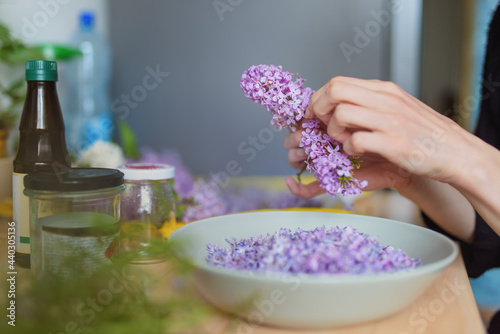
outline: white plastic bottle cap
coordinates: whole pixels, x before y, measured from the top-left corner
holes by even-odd
[[[170,179],[174,178],[175,174],[175,168],[170,165],[154,163],[130,163],[132,164],[127,164],[120,167],[117,169],[124,173],[124,180],[159,180]]]

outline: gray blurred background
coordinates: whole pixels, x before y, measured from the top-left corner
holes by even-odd
[[[306,85],[316,90],[334,76],[341,75],[395,81],[416,97],[420,95],[421,33],[423,0],[167,0],[161,1],[103,0],[24,0],[0,0],[0,19],[7,24],[18,37],[29,43],[51,42],[65,44],[78,28],[78,13],[83,10],[93,10],[96,15],[96,30],[107,38],[112,49],[113,59],[110,93],[111,109],[115,118],[127,121],[137,135],[139,146],[160,151],[167,148],[177,150],[190,169],[197,174],[209,174],[232,169],[237,171],[237,176],[256,175],[289,175],[296,172],[288,166],[287,152],[282,146],[283,132],[271,131],[271,117],[264,108],[246,99],[239,86],[241,74],[252,65],[265,64],[279,65],[307,79]],[[63,72],[58,87],[64,113],[68,113],[66,88]],[[64,62],[60,67],[64,73]]]
[[[149,91],[147,97],[135,109],[131,108],[127,120],[135,130],[140,143],[156,149],[167,147],[178,149],[186,163],[197,173],[219,172],[226,169],[227,161],[236,160],[242,168],[241,175],[276,174],[289,174],[293,172],[287,162],[287,153],[282,146],[283,133],[272,133],[269,129],[270,116],[265,109],[245,98],[239,86],[240,75],[251,65],[264,64],[281,65],[307,79],[307,85],[316,90],[334,76],[339,75],[385,79],[389,79],[389,28],[382,27],[379,32],[361,52],[353,54],[349,64],[339,46],[343,41],[354,46],[355,26],[363,27],[373,18],[369,11],[379,11],[388,5],[387,1],[278,0],[224,1],[228,7],[223,7],[217,12],[212,1],[191,0],[143,2],[131,0],[111,0],[110,5],[110,38],[114,56],[112,100],[120,97],[122,93],[130,94],[135,85],[140,85],[147,72],[145,67],[157,67],[170,74],[156,89]],[[257,142],[252,142],[249,136],[255,137]]]

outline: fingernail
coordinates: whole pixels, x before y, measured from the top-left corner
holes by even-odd
[[[306,109],[304,116],[306,118],[312,118],[312,112],[308,109]]]

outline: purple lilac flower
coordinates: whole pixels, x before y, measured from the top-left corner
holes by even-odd
[[[195,181],[191,194],[193,203],[186,208],[183,217],[183,221],[187,223],[198,220],[227,213],[227,204],[224,200],[217,185],[213,183],[208,183],[201,179]]]
[[[289,273],[296,274],[300,273],[313,274],[370,274],[386,272],[392,272],[414,268],[421,260],[411,258],[400,249],[395,249],[390,246],[384,246],[377,242],[376,238],[357,232],[352,226],[327,228],[323,226],[310,231],[299,229],[293,234],[291,230],[283,228],[272,235],[260,236],[256,238],[240,239],[225,239],[231,247],[222,248],[217,245],[207,244],[207,262],[212,265],[223,268],[235,270],[243,270],[262,273]]]
[[[246,97],[251,99],[255,103],[263,105],[272,115],[271,123],[279,129],[286,128],[294,132],[298,123],[303,117],[309,103],[310,98],[314,91],[307,87],[303,87],[305,80],[299,77],[294,81],[294,74],[282,70],[282,66],[266,65],[252,66],[242,74],[240,85],[244,92]],[[303,130],[300,146],[303,147],[308,157],[306,161],[308,171],[313,172],[316,178],[327,192],[333,196],[340,194],[347,196],[361,193],[361,189],[367,186],[367,181],[360,181],[354,178],[353,170],[359,167],[359,162],[356,157],[349,157],[342,149],[342,145],[330,137],[320,129],[320,119],[311,119],[302,124]]]

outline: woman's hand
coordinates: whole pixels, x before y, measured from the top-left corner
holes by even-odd
[[[328,135],[343,144],[344,151],[350,155],[360,157],[361,168],[355,171],[355,178],[369,181],[365,191],[389,187],[395,189],[418,205],[435,221],[445,229],[465,241],[472,241],[475,218],[474,208],[500,235],[500,191],[500,180],[497,176],[500,172],[500,151],[463,129],[451,120],[435,111],[407,93],[394,83],[342,77],[332,79],[312,96],[306,113],[307,117],[317,117],[325,124]],[[284,146],[289,150],[289,162],[295,169],[303,166],[304,153],[299,147],[300,133],[296,132],[285,136]],[[311,197],[323,192],[318,183],[299,185],[291,178],[287,178],[286,182],[292,193],[306,197]]]
[[[363,189],[368,191],[388,188],[393,188],[399,190],[408,187],[413,178],[412,174],[388,161],[381,156],[367,154],[360,157],[360,169],[354,171],[355,177],[360,180],[368,180],[368,186]],[[288,150],[288,160],[291,166],[296,169],[302,170],[305,165],[306,155],[303,148],[299,147],[302,130],[297,130],[286,135],[283,142],[284,147]],[[291,177],[287,177],[285,181],[292,194],[299,196],[309,198],[316,196],[325,192],[318,181],[307,184],[299,184]]]
[[[374,80],[366,80],[343,77],[335,77],[312,95],[306,116],[310,117],[317,116],[327,127],[327,132],[330,136],[343,144],[343,148],[348,154],[361,157],[361,160],[368,161],[367,157],[374,156],[384,164],[377,167],[388,167],[390,171],[394,172],[393,166],[416,175],[425,176],[443,182],[451,182],[460,177],[460,165],[467,160],[468,154],[477,142],[476,138],[449,119],[433,110],[409,94],[393,83]],[[363,171],[363,166],[355,176],[360,179],[373,177],[371,170]]]

